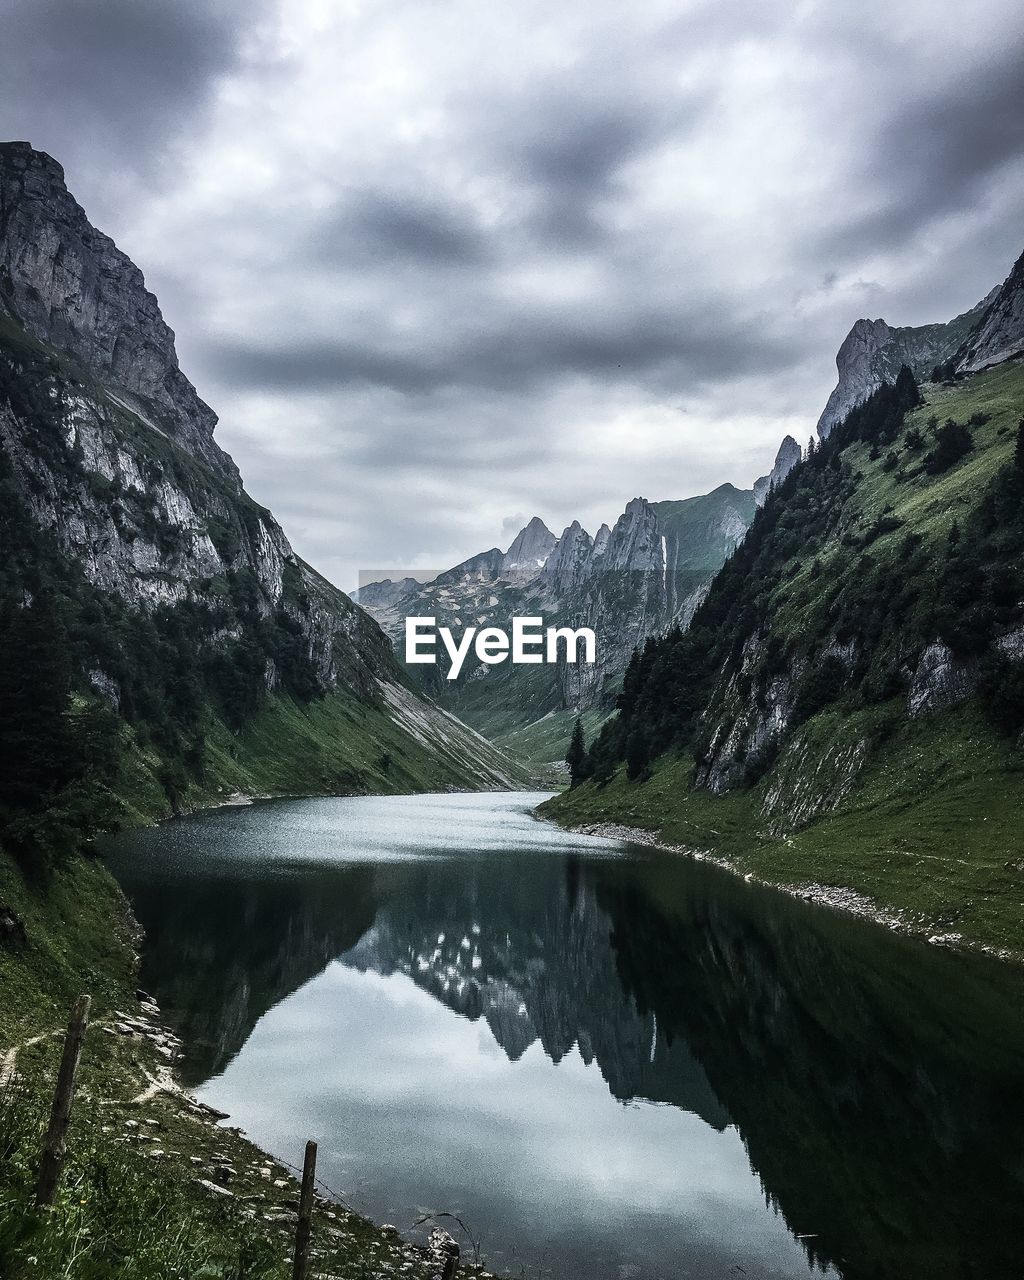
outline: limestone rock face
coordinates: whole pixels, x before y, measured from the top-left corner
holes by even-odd
[[[948,646],[938,640],[925,647],[915,671],[908,698],[908,710],[912,718],[949,709],[970,698],[977,688],[978,676],[976,667],[958,660]]]
[[[753,487],[755,501],[758,507],[762,506],[771,490],[781,484],[802,458],[802,448],[792,436],[787,435],[782,442],[776,456],[771,473],[756,480]]]
[[[155,296],[147,290],[142,273],[110,238],[94,228],[65,185],[63,170],[54,159],[24,143],[0,144],[0,306],[32,336],[71,355],[89,372],[102,378],[110,390],[122,393],[132,410],[237,481],[235,466],[212,439],[217,416],[200,398],[178,366],[173,333],[164,321]]]
[[[506,577],[514,576],[532,578],[543,567],[556,545],[557,540],[539,517],[533,517],[515,539],[504,556],[501,567],[502,574]]]
[[[948,322],[915,327],[892,327],[883,320],[858,319],[844,341],[837,355],[838,381],[818,421],[818,433],[822,439],[858,405],[886,381],[894,381],[902,365],[907,365],[919,380],[929,375],[936,365],[946,365],[954,375],[972,373],[1024,354],[1024,253],[1006,279],[973,308]]]
[[[391,664],[391,656],[376,626],[341,593],[300,560],[272,515],[247,497],[233,462],[212,439],[216,418],[178,368],[173,337],[139,271],[108,237],[95,229],[64,184],[63,171],[53,159],[23,143],[0,145],[0,314],[7,317],[10,344],[38,341],[42,348],[6,346],[7,358],[21,365],[35,357],[49,407],[45,418],[0,408],[0,440],[39,527],[53,533],[66,556],[80,564],[91,585],[143,610],[208,600],[211,584],[247,574],[253,585],[252,607],[265,619],[283,613],[301,633],[322,690],[341,684],[365,691]],[[117,692],[100,669],[93,683],[117,702]],[[275,688],[277,672],[267,669],[266,684]]]
[[[957,354],[956,373],[972,373],[1020,355],[1024,350],[1024,254],[1022,254],[1005,282],[989,299],[982,319],[966,340]]]
[[[387,709],[393,721],[451,766],[453,779],[472,773],[493,785],[508,785],[507,761],[453,717],[412,693],[377,622],[296,555],[276,519],[244,492],[236,467],[213,439],[216,417],[178,367],[173,336],[140,272],[109,238],[94,228],[65,185],[62,170],[53,159],[23,143],[0,144],[0,373],[6,393],[0,400],[0,461],[40,538],[98,593],[166,626],[170,611],[179,610],[203,660],[233,664],[239,652],[250,655],[244,678],[263,692],[280,688],[286,677],[271,651],[293,672],[301,667],[303,698],[341,688]],[[98,653],[86,672],[94,688],[116,708],[123,702],[115,654]]]
[[[554,549],[548,557],[539,576],[544,585],[557,592],[568,592],[578,588],[587,574],[594,551],[594,541],[575,519],[563,532]]]
[[[991,293],[986,299],[950,322],[915,327],[893,328],[881,319],[861,319],[856,322],[840,348],[836,358],[838,381],[817,424],[818,435],[824,440],[833,428],[886,381],[894,382],[902,365],[907,365],[918,379],[926,378],[936,365],[952,360],[967,337],[981,320],[995,295]]]

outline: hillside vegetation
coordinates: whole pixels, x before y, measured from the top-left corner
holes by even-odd
[[[566,822],[609,820],[648,828],[674,843],[714,850],[771,880],[850,886],[889,906],[906,909],[916,926],[1022,951],[1024,870],[1017,841],[1024,810],[1024,610],[1024,368],[1014,362],[951,384],[916,385],[907,373],[856,409],[768,500],[745,541],[719,574],[689,629],[649,643],[628,670],[618,711],[593,744],[577,787],[551,804],[550,811]]]

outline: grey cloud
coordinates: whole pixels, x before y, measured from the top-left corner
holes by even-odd
[[[699,387],[717,377],[741,378],[757,372],[785,370],[796,357],[792,347],[765,317],[730,317],[723,308],[631,309],[614,303],[601,312],[595,308],[551,316],[547,311],[475,314],[476,325],[414,344],[412,352],[395,350],[386,334],[375,343],[341,340],[303,345],[242,345],[228,341],[207,352],[221,377],[238,387],[258,386],[270,390],[294,389],[337,390],[349,384],[371,384],[412,395],[458,386],[519,393],[576,376],[644,381],[655,387]]]
[[[867,214],[847,220],[839,209],[833,223],[820,229],[820,243],[840,249],[846,257],[906,243],[927,221],[952,212],[974,210],[981,201],[985,184],[1007,166],[1015,166],[1024,182],[1024,34],[1009,31],[1006,46],[983,68],[938,85],[929,83],[926,92],[899,105],[870,136],[865,153],[856,159],[852,176],[861,180],[864,189],[878,192],[878,205]],[[905,91],[896,80],[892,88],[897,98]]]
[[[766,472],[783,433],[806,439],[834,380],[834,354],[852,322],[866,311],[899,324],[942,318],[970,305],[999,280],[1024,245],[1019,219],[1024,190],[1022,31],[1011,0],[980,0],[969,18],[949,0],[866,0],[796,6],[777,0],[654,1],[630,8],[600,0],[528,0],[498,9],[463,0],[433,6],[390,0],[367,6],[282,7],[273,0],[13,0],[5,16],[0,75],[4,130],[53,152],[92,217],[133,252],[178,332],[182,365],[221,416],[220,438],[239,463],[254,495],[277,512],[300,552],[346,584],[361,564],[447,564],[504,540],[508,512],[538,513],[553,527],[613,519],[631,496],[680,497]]]
[[[236,62],[239,39],[264,6],[264,0],[177,0],[13,0],[4,16],[4,37],[0,45],[0,100],[7,136],[19,136],[54,154],[69,171],[108,173],[114,169],[143,176],[160,162],[163,144],[192,128],[198,134],[193,114],[205,105],[215,80]]]
[[[360,262],[399,266],[410,263],[428,267],[471,266],[484,262],[489,255],[488,241],[471,215],[437,200],[429,201],[411,193],[397,193],[367,189],[352,193],[328,219],[311,234],[310,243],[314,256],[349,269]]]

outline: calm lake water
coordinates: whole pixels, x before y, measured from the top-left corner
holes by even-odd
[[[479,1239],[494,1272],[566,1280],[677,1280],[681,1277],[805,1277],[810,1269],[832,1276],[934,1280],[1020,1275],[1024,1264],[1024,977],[998,962],[955,956],[753,886],[716,869],[638,847],[568,834],[530,815],[541,794],[290,800],[216,811],[116,840],[109,855],[147,933],[143,980],[187,1042],[186,1081],[271,1153],[298,1164],[307,1137],[320,1141],[319,1175],[358,1209],[409,1234],[423,1213],[456,1212]]]

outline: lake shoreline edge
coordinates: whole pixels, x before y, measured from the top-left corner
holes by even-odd
[[[955,933],[938,933],[933,925],[908,919],[901,909],[883,907],[868,895],[848,886],[826,885],[818,882],[788,883],[747,870],[723,854],[669,841],[653,830],[609,821],[579,822],[557,813],[541,812],[543,805],[533,812],[539,820],[552,822],[566,830],[577,834],[624,841],[714,866],[747,883],[777,891],[810,905],[852,915],[885,929],[954,953],[983,955],[1017,967],[1024,966],[1024,951],[998,947]]]

